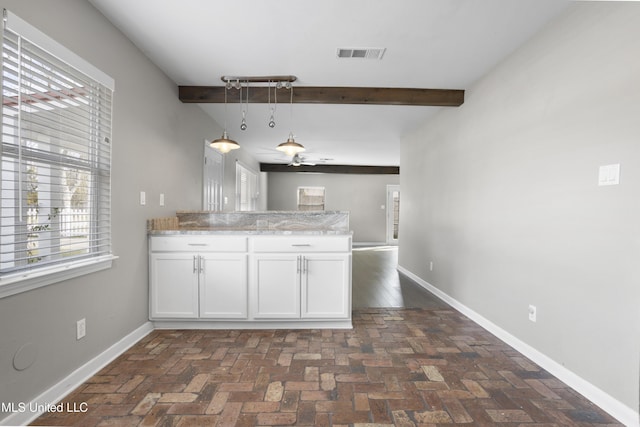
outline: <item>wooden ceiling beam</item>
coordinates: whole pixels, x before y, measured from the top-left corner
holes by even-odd
[[[396,166],[378,166],[356,165],[336,165],[324,164],[311,166],[311,165],[292,166],[285,164],[280,164],[260,163],[260,172],[304,172],[323,173],[346,174],[372,174],[376,175],[385,174],[399,174],[400,168]]]
[[[426,106],[441,106],[456,107],[464,104],[464,90],[440,89],[390,88],[362,87],[324,87],[294,86],[293,103],[322,104],[360,104],[383,105]],[[225,103],[225,86],[179,86],[179,99],[184,103]],[[253,103],[269,103],[268,87],[249,87],[248,102]],[[279,104],[285,104],[290,102],[290,96],[289,89],[277,89]],[[240,103],[238,89],[227,89],[227,103]],[[271,94],[271,102],[274,102],[273,88]],[[247,102],[244,97],[246,88],[243,91],[243,102]]]

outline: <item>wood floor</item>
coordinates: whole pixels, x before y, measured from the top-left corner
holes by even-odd
[[[620,426],[613,418],[547,372],[467,318],[399,275],[395,268],[397,254],[395,248],[354,249],[353,260],[353,329],[325,330],[155,330],[63,399],[64,408],[78,408],[82,411],[50,412],[37,419],[35,425],[98,427],[115,426],[259,426],[278,425],[354,427],[433,427],[449,425],[518,427],[555,427]]]
[[[357,247],[353,249],[352,267],[353,271],[352,288],[352,305],[353,309],[380,307],[399,307],[432,309],[449,307],[447,305],[404,276],[399,274],[396,269],[398,261],[398,251],[396,246],[379,246],[377,247]]]

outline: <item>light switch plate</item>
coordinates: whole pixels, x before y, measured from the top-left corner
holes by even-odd
[[[161,192],[160,197],[159,203],[161,207],[165,206],[165,196],[163,192],[162,194]]]
[[[620,169],[620,164],[613,164],[607,165],[600,166],[599,171],[598,186],[619,185]]]
[[[146,193],[143,191],[141,191],[140,194],[140,205],[146,205]]]

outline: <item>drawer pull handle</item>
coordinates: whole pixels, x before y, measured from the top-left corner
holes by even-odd
[[[312,245],[310,244],[293,244],[290,246],[295,247],[309,247]]]
[[[208,246],[208,244],[204,243],[188,243],[188,246]]]

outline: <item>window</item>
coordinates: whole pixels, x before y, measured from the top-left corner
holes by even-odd
[[[53,275],[71,267],[83,267],[112,258],[110,221],[111,109],[113,80],[11,13],[5,11],[5,25],[2,35],[2,116],[0,207],[0,295],[5,296],[5,285],[34,276]],[[58,281],[70,276],[66,273]]]
[[[302,211],[306,211],[325,210],[325,187],[298,187],[298,210]]]

